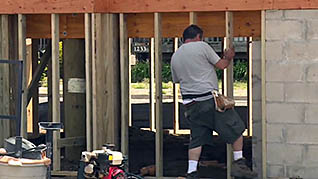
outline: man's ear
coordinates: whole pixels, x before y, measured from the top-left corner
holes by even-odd
[[[196,38],[194,38],[198,41],[201,41],[202,40],[200,36],[200,34],[197,34]]]

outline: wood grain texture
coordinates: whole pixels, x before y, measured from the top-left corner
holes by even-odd
[[[3,0],[2,2],[1,0],[0,13],[3,14],[14,14],[18,13],[25,14],[37,14],[42,13],[40,14],[62,13],[76,13],[93,12],[94,10],[94,4],[95,4],[94,0],[26,0]]]
[[[108,0],[109,6],[108,12],[123,12],[127,13],[148,12],[188,12],[195,11],[193,12],[212,11],[223,11],[227,10],[236,11],[259,10],[272,8],[272,0],[226,0],[222,1],[216,0],[194,0],[190,1],[178,0],[169,1],[157,0],[150,0],[146,1],[142,0]],[[98,6],[98,4],[95,5]]]
[[[24,14],[40,14],[63,13],[94,13],[92,12],[100,13],[136,13],[159,12],[200,12],[223,11],[250,11],[261,10],[284,9],[318,9],[318,2],[315,0],[226,0],[222,1],[216,0],[191,0],[186,1],[182,0],[171,0],[167,1],[161,0],[146,0],[148,1],[140,0],[27,0],[29,1],[21,0],[3,0],[0,9],[0,14],[15,14],[19,13]]]
[[[0,64],[0,99],[1,103],[0,108],[0,115],[9,115],[10,113],[10,89],[9,84],[10,78],[9,65],[7,64]],[[1,41],[0,46],[0,59],[9,59],[9,22],[8,15],[1,15],[0,18],[0,37]],[[0,146],[3,146],[4,142],[4,139],[10,137],[10,121],[8,120],[0,120]]]
[[[120,94],[119,63],[119,55],[118,50],[119,48],[118,15],[114,14],[96,14],[96,66],[94,67],[96,71],[96,90],[96,105],[96,130],[96,135],[93,135],[94,147],[101,148],[103,144],[108,143],[112,143],[119,147],[119,141],[120,101]]]
[[[129,65],[130,65],[128,47],[129,43],[128,42],[127,23],[125,14],[120,14],[119,20],[120,50],[120,68],[121,94],[121,151],[124,155],[128,155],[129,143],[129,111],[131,107],[130,98],[130,90],[129,72],[130,74]]]
[[[260,37],[260,11],[244,11],[240,12],[234,12],[234,36],[247,36]],[[196,12],[198,25],[201,26],[205,33],[203,34],[207,37],[225,37],[225,17],[224,12],[202,12],[197,14]],[[140,37],[149,38],[154,36],[153,23],[153,13],[143,13],[139,14],[127,14],[127,21],[128,37]],[[183,30],[189,25],[189,13],[162,13],[162,37],[181,37]],[[84,38],[85,34],[84,23],[84,15],[82,14],[72,15],[68,14],[60,16],[60,25],[59,32],[61,39],[66,38]],[[27,37],[32,38],[51,38],[50,19],[50,15],[27,15]]]
[[[63,41],[64,76],[63,85],[63,91],[64,99],[63,97],[65,115],[64,118],[65,134],[65,138],[82,136],[86,136],[86,111],[85,104],[86,99],[85,97],[85,93],[70,93],[68,90],[68,81],[73,78],[85,79],[85,41],[82,39],[67,39]],[[65,157],[71,160],[77,160],[81,153],[87,148],[81,147],[65,147]]]
[[[234,36],[247,36],[260,37],[260,11],[249,11],[243,12],[233,12],[234,20]],[[225,37],[225,16],[224,12],[201,12],[197,14],[197,22],[199,26],[203,29],[205,37]],[[140,14],[127,14],[127,19],[128,37],[143,37],[145,38],[154,37],[154,30],[153,13],[144,13]],[[184,29],[189,25],[189,13],[162,13],[162,37],[181,37]]]
[[[84,14],[63,14],[65,15],[60,15],[59,30],[59,35],[61,39],[70,38],[84,38],[85,34],[84,23]],[[51,38],[51,26],[50,24],[51,20],[50,15],[42,14],[37,14],[35,15],[26,15],[27,30],[26,35],[29,38]]]

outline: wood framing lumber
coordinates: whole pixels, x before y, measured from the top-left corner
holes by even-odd
[[[225,12],[225,28],[226,32],[225,43],[224,45],[225,49],[233,48],[233,12],[227,12],[229,11]],[[233,59],[230,63],[230,64],[224,71],[224,94],[229,97],[233,99]],[[232,157],[232,148],[231,144],[227,144],[227,179],[231,179],[232,178],[231,175]]]
[[[121,151],[124,155],[128,155],[128,150],[129,140],[128,136],[129,128],[128,130],[129,124],[129,108],[131,107],[130,100],[129,87],[130,89],[129,72],[130,74],[129,65],[130,65],[128,47],[128,37],[127,26],[126,15],[124,14],[120,14],[119,19],[119,24],[120,52],[120,63],[121,91]]]
[[[0,108],[0,115],[10,115],[10,74],[9,67],[11,67],[7,64],[2,64],[4,63],[0,64],[0,99],[1,103]],[[9,60],[9,22],[8,15],[0,15],[0,50],[0,59],[4,59]],[[0,144],[2,147],[4,143],[4,139],[10,137],[10,121],[8,120],[1,120],[0,118]]]
[[[59,58],[59,15],[57,14],[52,14],[51,17],[51,25],[52,31],[51,29],[52,37],[52,118],[53,122],[60,122],[60,93],[59,89],[60,83],[60,79]],[[53,170],[60,170],[60,150],[58,147],[57,141],[60,139],[60,133],[58,132],[54,132],[53,135]]]
[[[233,12],[234,16],[234,36],[247,37],[247,36],[256,37],[260,37],[261,20],[260,19],[260,11],[243,11],[241,12]],[[225,37],[225,17],[224,12],[197,12],[197,23],[205,32],[205,37]],[[127,19],[128,37],[140,37],[149,38],[154,37],[153,24],[153,13],[141,13],[139,14],[127,14]],[[189,13],[162,13],[162,37],[181,37],[184,29],[189,25]],[[68,38],[85,38],[84,21],[84,14],[78,14],[74,15],[68,14],[62,14],[60,20],[60,35],[61,39]],[[50,19],[49,15],[38,15],[26,15],[27,25],[27,37],[32,38],[51,38]]]
[[[154,43],[155,51],[154,49],[155,55],[155,90],[156,88],[155,95],[155,114],[156,132],[156,136],[155,140],[156,146],[156,177],[159,178],[163,176],[163,132],[162,111],[163,113],[162,106],[162,34],[161,28],[162,30],[161,21],[161,14],[159,13],[154,13]]]
[[[93,148],[92,143],[92,49],[92,18],[90,13],[86,13],[85,16],[85,72],[86,92],[86,142],[86,147],[87,151],[92,151]]]
[[[266,109],[266,16],[266,12],[262,11],[261,21],[262,26],[261,43],[261,87],[262,85],[261,94],[261,102],[262,126],[262,153],[262,178],[265,179],[267,178],[267,128]]]
[[[27,92],[28,94],[27,87],[27,79],[28,73],[27,75],[28,70],[26,69],[30,66],[27,64],[26,55],[26,20],[25,15],[21,14],[18,14],[18,58],[23,61],[23,71],[22,86],[23,94],[22,92],[21,111],[21,126],[20,133],[21,131],[21,136],[26,137],[27,137]]]
[[[150,101],[149,106],[150,104],[149,117],[150,129],[151,131],[155,131],[155,57],[154,38],[151,38],[150,41],[150,71],[150,80],[149,95]]]
[[[0,14],[14,14],[18,13],[23,14],[48,14],[57,13],[61,14],[72,13],[141,13],[162,12],[200,12],[223,11],[244,11],[263,10],[286,9],[318,9],[318,2],[314,0],[236,0],[228,0],[224,1],[214,0],[194,0],[190,1],[178,0],[161,1],[155,0],[149,0],[145,1],[141,0],[69,0],[48,0],[44,1],[34,0],[7,0],[2,2],[2,6],[0,8]]]
[[[113,143],[117,147],[119,147],[119,139],[120,131],[119,133],[120,115],[120,81],[119,72],[120,66],[119,61],[119,20],[117,14],[96,14],[96,65],[92,68],[96,68],[96,88],[96,112],[97,110],[96,119],[96,136],[93,136],[93,140],[97,143],[93,145],[100,149],[104,143]]]

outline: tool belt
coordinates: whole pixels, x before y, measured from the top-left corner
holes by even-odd
[[[212,95],[212,92],[206,92],[208,93],[198,94],[190,94],[182,95],[182,98],[183,100],[188,99],[192,99],[206,96],[211,95]]]
[[[216,110],[220,112],[224,112],[228,109],[230,109],[234,107],[235,106],[235,102],[234,99],[227,97],[218,92],[219,91],[213,90],[211,93],[213,94]]]

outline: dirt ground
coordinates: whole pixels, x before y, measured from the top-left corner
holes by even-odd
[[[129,157],[130,161],[129,166],[131,172],[135,173],[139,173],[139,171],[142,167],[146,167],[155,164],[155,133],[153,132],[138,129],[133,127],[129,129]],[[164,136],[163,153],[164,157],[164,176],[171,177],[183,176],[186,172],[187,168],[188,156],[187,158],[188,152],[189,135],[178,135],[178,136],[165,133]],[[202,154],[200,159],[199,172],[200,176],[205,178],[222,179],[226,179],[226,144],[220,140],[216,135],[215,137],[214,146],[204,146]],[[244,155],[249,162],[251,166],[252,150],[251,137],[245,137],[244,144]]]
[[[155,133],[150,131],[144,130],[134,127],[130,127],[129,132],[129,168],[131,173],[140,174],[140,169],[144,167],[148,167],[155,164]],[[187,156],[189,139],[189,135],[174,135],[166,133],[164,135],[163,153],[164,157],[164,177],[177,177],[184,176],[186,172],[188,159]],[[220,179],[226,179],[226,144],[220,140],[216,135],[214,138],[214,146],[204,146],[199,165],[199,174],[201,178]],[[252,150],[251,137],[244,137],[244,143],[243,154],[251,166]],[[77,170],[78,165],[78,161],[68,161],[63,158],[62,165],[64,170],[73,171]],[[153,176],[154,171],[150,172],[146,172],[146,176]],[[64,177],[71,179],[75,177]],[[55,177],[55,179],[62,178],[62,177]]]

